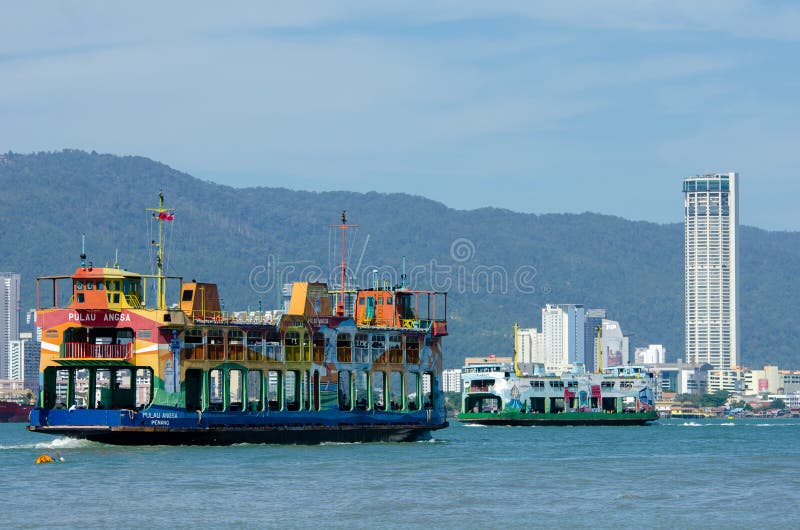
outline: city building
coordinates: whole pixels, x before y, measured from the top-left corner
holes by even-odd
[[[683,363],[679,360],[674,363],[667,363],[648,365],[645,366],[654,374],[658,381],[656,396],[657,400],[661,398],[661,394],[666,392],[678,394],[702,394],[708,392],[708,371],[714,368],[709,364],[696,365]]]
[[[708,370],[708,379],[707,392],[711,393],[719,391],[727,391],[733,393],[743,392],[745,385],[745,370],[736,368],[722,370],[716,369]]]
[[[738,175],[734,173],[694,175],[683,180],[685,211],[685,350],[687,363],[710,363],[715,369],[725,371],[736,367],[739,358],[737,273]],[[720,385],[728,387],[729,376],[720,373],[718,379]]]
[[[18,339],[19,331],[20,276],[18,273],[4,272],[0,272],[0,378],[6,379],[9,371],[9,350],[11,341]]]
[[[585,315],[584,344],[585,364],[587,372],[595,372],[597,369],[597,354],[598,350],[597,337],[597,329],[602,326],[602,321],[607,318],[607,313],[606,309],[587,309]]]
[[[561,304],[555,305],[547,304],[542,310],[542,344],[543,348],[542,352],[545,368],[549,372],[559,373],[570,370],[573,365],[579,363],[585,363],[585,311],[583,305],[575,304]]]
[[[794,409],[800,408],[800,392],[791,392],[793,393],[775,394],[769,394],[767,398],[769,401],[773,401],[777,399],[783,400],[787,407]]]
[[[9,350],[8,373],[3,375],[5,379],[14,380],[22,380],[26,389],[31,390],[33,394],[38,394],[38,376],[39,370],[40,348],[41,343],[35,340],[32,333],[28,332],[21,332],[18,339],[9,342]]]
[[[634,364],[663,364],[666,362],[665,357],[665,348],[659,344],[651,344],[646,347],[640,348],[636,348],[634,354]]]
[[[752,369],[744,371],[744,394],[749,395],[755,395],[765,393],[779,393],[779,388],[783,388],[783,382],[777,366],[771,365],[766,365],[761,369]]]
[[[601,349],[603,353],[602,365],[604,368],[627,365],[629,364],[629,339],[623,333],[619,322],[607,319],[602,319],[601,345]],[[597,352],[595,350],[593,362],[594,366],[598,366]]]
[[[777,394],[792,393],[800,391],[800,371],[784,370],[780,370],[778,366],[772,365],[766,365],[761,369],[746,369],[743,374],[744,384],[743,394],[752,396],[764,394]]]
[[[543,363],[544,359],[542,352],[542,348],[543,334],[538,332],[537,328],[520,328],[517,332],[517,342],[516,346],[517,356],[517,362],[526,364],[535,363]]]
[[[444,392],[462,392],[462,384],[461,379],[462,369],[448,369],[442,371],[442,387]]]

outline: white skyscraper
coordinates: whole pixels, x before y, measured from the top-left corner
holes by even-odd
[[[739,356],[737,292],[738,173],[728,173],[686,177],[683,183],[685,206],[685,348],[687,363],[708,363],[718,369],[729,369],[737,365]]]
[[[542,349],[541,354],[544,358],[545,370],[557,373],[568,370],[574,363],[584,363],[585,358],[584,351],[585,311],[582,305],[569,304],[547,305],[542,310]]]
[[[20,276],[18,273],[6,273],[0,272],[0,370],[1,378],[6,378],[9,370],[9,363],[10,345],[11,341],[18,339],[19,331]]]
[[[544,358],[541,351],[542,335],[536,328],[520,328],[517,333],[517,360],[521,363],[545,363]]]

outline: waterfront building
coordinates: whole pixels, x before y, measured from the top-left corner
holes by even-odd
[[[680,359],[675,363],[648,364],[644,366],[655,375],[658,380],[658,385],[657,399],[660,399],[662,394],[666,392],[678,394],[702,394],[707,392],[708,384],[708,371],[714,368],[708,363],[700,365],[683,363]]]
[[[449,369],[447,370],[443,370],[442,375],[442,388],[444,392],[462,392],[462,383],[461,381],[462,369]]]
[[[623,333],[619,322],[607,319],[602,319],[601,346],[603,354],[603,368],[627,365],[629,364],[629,339]],[[594,365],[597,366],[599,361],[596,357],[597,351],[594,354]]]
[[[636,348],[634,354],[634,360],[635,364],[662,364],[666,362],[665,357],[665,348],[659,344],[651,344],[646,347],[640,348]]]
[[[543,334],[538,332],[537,328],[520,328],[517,332],[517,357],[518,363],[526,364],[535,363],[543,363],[544,359],[542,352],[542,348]]]
[[[598,349],[597,338],[597,328],[602,326],[603,319],[607,318],[607,313],[606,309],[588,309],[585,314],[584,341],[585,367],[588,372],[594,372],[597,368],[597,353]]]
[[[693,176],[684,179],[683,186],[685,209],[685,350],[687,363],[708,363],[718,370],[723,371],[736,367],[739,358],[737,275],[738,173],[722,173]],[[727,387],[731,379],[721,372],[716,379],[721,387]]]
[[[715,369],[708,371],[708,379],[707,392],[711,393],[719,391],[738,392],[743,392],[745,384],[745,370],[737,368],[723,370]]]
[[[755,395],[765,393],[778,393],[780,388],[782,388],[782,378],[777,366],[771,365],[766,365],[761,369],[752,369],[744,371],[744,394],[749,395]]]
[[[6,272],[0,272],[0,378],[7,379],[9,370],[9,351],[11,341],[18,339],[19,331],[20,276],[20,273]]]
[[[793,409],[800,408],[800,392],[790,392],[792,393],[773,394],[769,394],[767,399],[771,402],[777,399],[781,399],[785,403],[787,407]]]
[[[744,383],[744,394],[752,396],[768,393],[774,394],[791,393],[800,391],[800,371],[784,370],[780,370],[778,366],[772,365],[766,365],[761,369],[749,369],[745,370],[743,375]]]
[[[38,382],[40,351],[40,342],[36,341],[31,332],[21,332],[18,339],[9,342],[9,351],[8,372],[4,378],[11,380],[22,380],[26,389],[31,390],[34,394],[38,394]]]
[[[574,364],[585,363],[585,313],[584,306],[579,304],[561,304],[555,305],[547,304],[542,310],[543,357],[545,368],[548,372],[559,373],[569,370]]]

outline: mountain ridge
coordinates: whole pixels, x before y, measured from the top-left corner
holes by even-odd
[[[218,282],[228,309],[274,305],[277,295],[275,285],[253,284],[254,271],[266,269],[271,259],[294,267],[293,275],[312,264],[328,275],[337,262],[332,255],[329,226],[338,222],[341,210],[348,210],[348,220],[361,226],[352,241],[352,267],[364,256],[360,272],[362,285],[372,267],[398,275],[402,257],[406,255],[408,271],[416,271],[417,287],[446,286],[451,292],[449,307],[452,334],[445,343],[445,364],[458,367],[464,356],[511,352],[511,326],[516,320],[524,327],[540,327],[539,308],[546,303],[576,303],[609,309],[609,317],[619,321],[635,347],[652,342],[666,344],[669,359],[683,356],[683,223],[657,223],[592,212],[533,214],[492,207],[460,211],[433,199],[401,193],[330,191],[303,191],[262,186],[239,188],[200,179],[138,155],[121,156],[65,150],[30,154],[7,153],[0,163],[0,227],[0,269],[23,271],[23,307],[32,307],[35,290],[31,276],[67,272],[74,269],[82,232],[97,263],[112,259],[118,247],[128,269],[148,271],[149,244],[144,208],[153,206],[158,190],[163,188],[167,206],[176,207],[176,219],[169,231],[170,273]],[[756,366],[767,361],[791,368],[800,364],[791,342],[800,329],[787,310],[777,312],[782,318],[766,317],[763,307],[789,308],[800,292],[792,273],[800,264],[800,233],[741,226],[740,288],[742,323],[742,363]],[[14,234],[25,233],[24,245]]]

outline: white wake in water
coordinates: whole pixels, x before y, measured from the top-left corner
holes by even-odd
[[[45,442],[31,444],[9,445],[0,445],[0,450],[29,449],[51,450],[72,449],[85,448],[97,445],[95,442],[65,437],[57,437]]]

